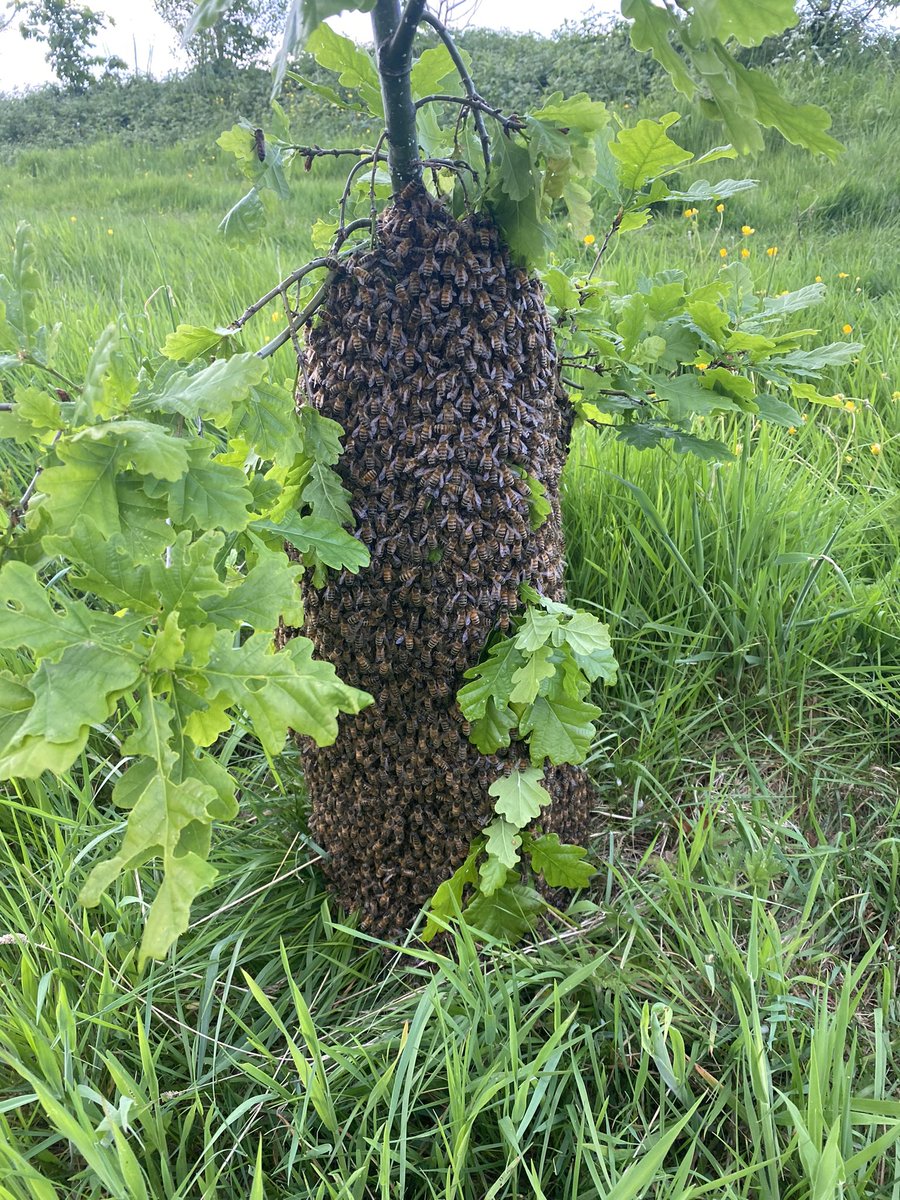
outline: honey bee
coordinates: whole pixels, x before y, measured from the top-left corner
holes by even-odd
[[[375,470],[371,469],[365,471],[361,478],[361,483],[364,485],[369,486],[377,481],[377,474]]]
[[[265,137],[263,129],[259,128],[254,130],[254,146],[257,157],[260,162],[264,162],[266,155]]]
[[[437,265],[434,250],[430,248],[425,251],[420,269],[421,274],[426,278],[430,278],[434,274],[437,269]]]
[[[358,328],[354,326],[351,330],[349,340],[350,346],[353,352],[359,354],[362,350],[363,344],[361,336]]]
[[[398,352],[406,341],[403,331],[402,323],[396,319],[391,326],[390,331],[390,347],[393,352]]]

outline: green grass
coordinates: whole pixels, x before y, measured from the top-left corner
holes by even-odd
[[[719,269],[718,248],[749,244],[759,285],[778,292],[823,277],[830,289],[814,320],[829,341],[849,322],[866,346],[857,364],[831,381],[856,409],[810,410],[798,432],[738,422],[715,431],[741,453],[726,467],[628,449],[596,434],[580,435],[564,481],[571,592],[610,620],[623,678],[602,700],[606,715],[591,765],[600,786],[595,844],[597,886],[521,948],[478,947],[461,931],[440,951],[375,945],[330,905],[303,823],[303,786],[293,753],[271,766],[249,740],[231,739],[221,752],[241,774],[242,815],[215,837],[220,881],[195,907],[191,928],[170,959],[139,972],[135,953],[152,872],[130,875],[98,909],[86,914],[75,901],[88,864],[121,827],[107,800],[116,769],[115,730],[99,731],[79,766],[64,778],[8,787],[0,807],[0,1200],[198,1200],[452,1198],[827,1200],[900,1197],[900,1101],[897,1097],[900,654],[900,401],[900,262],[891,125],[900,108],[892,78],[833,75],[825,82],[850,149],[839,167],[817,164],[788,148],[729,170],[761,178],[759,190],[694,224],[678,214],[622,242],[603,270],[627,285],[640,275],[678,265],[699,282]],[[138,354],[159,345],[175,321],[225,323],[307,255],[309,223],[327,209],[339,176],[316,169],[273,222],[274,235],[255,251],[223,248],[214,226],[241,191],[227,163],[179,145],[161,152],[104,145],[19,156],[1,182],[0,238],[27,217],[38,241],[45,318],[56,321],[63,364],[77,374],[92,339],[122,310]],[[264,311],[249,340],[261,343],[274,328]]]

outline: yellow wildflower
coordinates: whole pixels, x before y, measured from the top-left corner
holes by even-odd
[[[844,457],[844,462],[847,463],[852,463],[853,459],[853,456],[849,454],[845,454]]]
[[[725,203],[720,203],[716,205],[715,210],[718,214],[724,212],[725,208]]]
[[[778,251],[778,246],[769,246],[766,252],[768,256],[773,257],[777,255]]]
[[[77,221],[77,217],[75,215],[71,215],[73,216],[70,216],[70,222],[74,223]]]
[[[857,406],[853,400],[846,400],[843,405],[845,411],[851,413],[855,413],[857,410]]]
[[[741,249],[741,258],[746,259],[750,257],[750,250],[745,247]]]
[[[746,224],[741,227],[741,233],[745,236],[749,236],[755,233],[755,229]]]
[[[695,208],[689,208],[684,210],[683,216],[687,218],[691,218],[697,215],[699,210]]]
[[[794,426],[790,426],[788,429],[788,434],[791,435],[795,435],[797,432],[797,428]]]
[[[853,331],[853,327],[850,323],[845,323],[842,327],[842,333],[849,336]]]
[[[710,364],[707,362],[695,363],[698,370],[703,371],[707,370]]]
[[[815,277],[815,283],[819,283],[823,282],[822,276],[818,275],[816,276]]]
[[[724,259],[728,256],[728,252],[727,248],[723,247],[719,249],[719,256]]]
[[[893,391],[891,395],[891,400],[896,401],[900,400],[900,391]]]
[[[273,311],[271,318],[273,323],[278,322],[280,318],[279,312]]]
[[[838,272],[838,278],[844,279],[849,277],[849,274],[845,272]]]
[[[595,236],[592,234],[588,234],[584,236],[583,241],[585,246],[592,246],[595,242]]]
[[[114,232],[112,228],[108,228],[106,233],[110,236],[112,236]]]
[[[878,443],[872,443],[869,448],[871,453],[875,456],[881,455],[881,445]]]

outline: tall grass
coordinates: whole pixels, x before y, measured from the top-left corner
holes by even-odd
[[[679,265],[700,282],[718,269],[718,248],[738,249],[745,221],[759,286],[776,292],[824,277],[829,296],[813,317],[830,340],[849,322],[866,345],[855,366],[830,382],[854,407],[813,411],[795,432],[742,422],[715,430],[738,452],[735,463],[720,466],[628,449],[594,432],[579,436],[564,480],[570,591],[612,623],[622,682],[601,698],[607,715],[590,764],[600,786],[595,829],[596,887],[515,951],[455,933],[440,950],[375,944],[330,905],[304,825],[302,782],[293,752],[272,767],[248,739],[232,738],[220,751],[241,772],[241,816],[215,836],[220,882],[196,904],[191,929],[168,960],[139,972],[135,954],[153,871],[122,878],[99,909],[85,915],[75,900],[88,866],[120,826],[108,800],[117,760],[112,731],[99,731],[72,773],[8,787],[0,803],[0,1200],[198,1200],[452,1198],[837,1200],[900,1196],[897,1054],[898,720],[900,713],[900,463],[899,261],[889,133],[899,99],[890,79],[827,77],[827,87],[856,95],[858,120],[844,122],[848,165],[824,168],[787,148],[749,166],[761,188],[695,224],[677,214],[622,242],[607,268],[628,286],[640,275]],[[228,250],[214,231],[241,186],[214,153],[103,145],[19,156],[2,181],[1,237],[25,216],[38,240],[45,320],[56,321],[65,368],[80,371],[89,343],[118,311],[125,312],[136,357],[160,344],[174,321],[223,323],[307,254],[309,225],[336,192],[336,175],[306,175],[259,250]]]

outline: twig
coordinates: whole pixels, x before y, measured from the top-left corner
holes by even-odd
[[[292,150],[299,156],[309,160],[318,157],[336,157],[346,156],[365,157],[372,153],[371,147],[340,148],[323,148],[317,145],[309,146],[290,145],[282,148]]]
[[[422,16],[422,20],[433,28],[447,49],[459,75],[466,92],[470,100],[477,101],[481,99],[455,42],[449,30],[439,18],[426,10]],[[486,169],[489,169],[491,161],[489,136],[485,125],[483,112],[476,108],[472,109],[477,133],[481,144]]]
[[[624,216],[624,208],[620,207],[596,254],[594,261],[586,277],[588,281],[596,271],[614,233],[618,230]]]
[[[335,240],[332,245],[331,250],[331,254],[336,254],[342,244],[352,233],[365,228],[370,228],[371,223],[369,218],[360,218],[355,220],[345,227],[338,229],[335,236]],[[356,250],[357,246],[352,249]]]
[[[39,465],[20,500],[11,511],[11,516],[16,524],[21,520],[27,510],[28,505],[34,493],[39,478],[43,470],[43,465]],[[62,435],[62,430],[58,430],[52,440],[50,448],[51,450],[55,447]]]
[[[229,330],[237,331],[260,310],[273,300],[280,296],[284,296],[287,290],[294,284],[313,271],[325,267],[332,271],[337,264],[333,255],[328,255],[310,261],[287,277],[268,292],[248,307],[242,315],[234,320],[229,326]]]
[[[514,114],[508,116],[479,97],[463,97],[447,94],[434,94],[419,99],[415,105],[416,110],[427,104],[436,103],[449,103],[459,105],[472,110],[473,114],[479,112],[491,117],[499,122],[507,133],[511,131],[521,131],[525,129],[526,125],[523,119]]]
[[[305,307],[290,320],[288,327],[258,351],[257,356],[264,359],[275,353],[278,349],[292,338],[294,334],[317,310],[321,306],[334,273],[330,271],[324,282]]]
[[[37,360],[28,351],[19,351],[17,355],[19,362],[24,366],[30,366],[38,369],[63,383],[68,391],[78,392],[82,391],[81,386],[69,379],[54,368]]]

